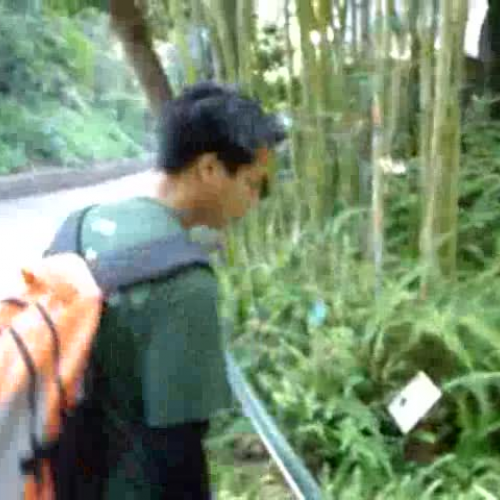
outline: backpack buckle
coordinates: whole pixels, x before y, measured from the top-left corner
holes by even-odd
[[[40,484],[42,480],[42,470],[41,466],[43,461],[51,458],[56,450],[58,445],[58,442],[47,443],[41,446],[37,439],[32,439],[32,454],[30,458],[20,459],[20,465],[21,471],[23,475],[27,476],[31,475],[35,477],[36,483]]]

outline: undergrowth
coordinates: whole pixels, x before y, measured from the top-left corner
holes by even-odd
[[[445,282],[424,302],[419,295],[420,264],[409,249],[412,193],[404,176],[391,181],[388,197],[387,252],[383,291],[376,297],[372,267],[362,256],[359,229],[367,213],[361,210],[341,211],[320,229],[309,217],[307,200],[299,201],[295,185],[283,186],[271,202],[235,231],[229,246],[230,266],[220,271],[224,297],[223,312],[234,323],[230,346],[289,441],[316,476],[327,498],[360,500],[437,499],[500,499],[500,247],[500,214],[498,210],[500,186],[499,126],[476,119],[465,126],[461,181],[459,247],[459,276],[456,282]],[[404,437],[388,413],[387,405],[398,391],[421,369],[443,390],[443,397],[416,429]]]

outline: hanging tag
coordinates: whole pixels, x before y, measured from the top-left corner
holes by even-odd
[[[441,391],[424,372],[419,372],[397,396],[391,402],[388,409],[401,431],[405,434],[409,433],[430,411],[443,395]]]

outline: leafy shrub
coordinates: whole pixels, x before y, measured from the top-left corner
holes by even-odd
[[[90,9],[71,19],[60,16],[30,17],[3,10],[0,14],[0,35],[2,39],[0,50],[0,173],[20,171],[32,164],[78,164],[86,161],[136,156],[152,145],[151,120],[145,100],[131,71],[113,49],[105,15]]]
[[[412,225],[397,220],[412,201],[400,190],[400,209],[389,211],[388,262],[382,294],[375,298],[372,266],[361,258],[359,243],[359,222],[365,215],[360,211],[342,212],[321,229],[309,217],[307,200],[299,201],[300,186],[282,188],[277,196],[233,233],[229,241],[229,268],[220,271],[224,300],[224,315],[234,323],[231,345],[280,427],[320,480],[328,498],[355,499],[406,499],[410,498],[467,499],[493,498],[500,489],[498,470],[500,364],[500,285],[498,251],[483,252],[482,266],[465,267],[458,284],[445,283],[429,301],[421,301],[418,293],[419,267],[411,253],[401,256],[401,241],[409,241],[408,229]],[[476,232],[475,244],[482,249],[489,238],[499,239],[497,188],[485,189],[484,174],[476,160],[480,150],[485,156],[483,168],[495,170],[495,161],[488,161],[489,148],[479,149],[479,145],[469,148],[463,166],[467,181],[462,183],[461,204],[470,203],[467,216],[460,219],[460,257],[465,264],[465,247],[473,236],[471,222],[485,220],[490,233],[484,238]],[[388,401],[421,369],[443,388],[444,397],[420,426],[407,436],[402,436],[387,412]]]

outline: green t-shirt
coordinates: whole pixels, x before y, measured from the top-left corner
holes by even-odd
[[[222,337],[217,310],[218,295],[216,277],[208,269],[193,267],[167,280],[150,282],[137,285],[111,297],[97,337],[96,355],[101,365],[105,367],[109,382],[109,389],[115,400],[120,401],[120,407],[112,418],[125,421],[138,421],[150,426],[163,427],[184,422],[206,420],[219,411],[232,406],[232,396],[227,376]],[[98,258],[101,252],[126,248],[171,235],[184,230],[168,208],[153,199],[135,198],[129,200],[98,206],[88,213],[82,229],[82,250],[87,259]],[[129,491],[123,470],[117,470],[109,483],[108,498],[154,498],[151,493],[136,487],[134,497]]]

